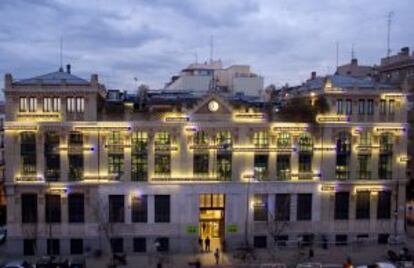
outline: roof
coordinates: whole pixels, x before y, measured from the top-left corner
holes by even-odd
[[[61,71],[56,71],[58,72],[53,72],[38,76],[26,79],[21,80],[14,82],[14,84],[21,85],[37,84],[39,83],[52,85],[64,83],[72,85],[88,85],[90,82],[84,79],[78,77],[67,72]]]
[[[326,79],[330,79],[332,86],[336,87],[345,88],[352,88],[356,87],[360,89],[374,89],[378,88],[383,89],[391,89],[392,87],[391,85],[380,83],[369,77],[363,78],[357,78],[350,76],[336,74],[323,77],[318,77],[312,80],[305,82],[304,86],[309,89],[320,89],[324,86]]]

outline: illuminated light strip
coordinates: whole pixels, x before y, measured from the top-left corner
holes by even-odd
[[[255,179],[256,178],[254,174],[243,174],[242,177],[243,179],[248,180]]]
[[[274,127],[271,129],[275,132],[303,132],[307,131],[308,128],[306,127]]]
[[[131,144],[105,144],[105,148],[112,149],[110,148],[114,149],[132,148],[130,147],[132,147]]]
[[[41,183],[45,182],[43,177],[41,176],[17,176],[16,178],[15,176],[15,181],[19,183]]]
[[[63,146],[59,146],[58,149],[60,151],[68,151],[70,153],[75,153],[79,152],[80,153],[84,151],[93,151],[95,150],[93,146],[69,146],[71,147]]]
[[[271,147],[234,147],[233,150],[235,152],[280,152],[281,148]],[[292,148],[290,149],[296,150],[296,148]]]
[[[190,120],[188,116],[168,116],[164,118],[164,121],[167,122],[173,123],[188,122]]]
[[[406,156],[401,156],[399,157],[399,161],[402,163],[406,163],[412,158],[410,156],[404,155]]]
[[[74,128],[75,130],[84,131],[97,131],[101,130],[114,131],[131,131],[132,128],[129,126],[75,126]]]
[[[316,117],[316,121],[320,123],[346,123],[350,121],[348,116],[342,115],[319,115]]]
[[[191,145],[188,147],[192,150],[207,150],[211,149],[216,150],[229,150],[229,151],[233,149],[232,146],[216,145]]]
[[[40,119],[43,121],[53,121],[60,120],[61,118],[60,113],[18,113],[16,118],[23,121]]]
[[[320,187],[320,191],[322,192],[333,193],[331,192],[336,192],[336,190],[337,190],[335,185],[321,185]]]
[[[266,117],[267,116],[263,113],[237,113],[235,114],[234,115],[234,120],[238,121],[241,120],[264,120]]]
[[[378,145],[357,145],[356,148],[358,150],[364,150],[377,149],[381,147]]]
[[[365,185],[363,186],[354,186],[354,192],[356,193],[361,191],[378,192],[385,190],[387,189],[383,186],[373,185]]]
[[[178,150],[178,146],[170,145],[155,145],[154,150],[157,151],[176,151]]]
[[[60,195],[61,194],[67,194],[68,192],[68,188],[66,187],[51,187],[47,189],[48,194],[49,193],[58,194]]]
[[[314,150],[317,151],[335,151],[336,149],[336,147],[332,146],[328,146],[330,147],[314,147]]]
[[[119,180],[115,179],[119,176],[116,174],[101,175],[95,174],[89,174],[84,176],[82,181],[79,182],[90,183],[109,182],[116,182]]]
[[[169,181],[184,182],[203,181],[224,181],[216,177],[182,177],[178,178],[172,177],[152,177],[150,181]]]
[[[197,127],[185,127],[185,129],[184,130],[189,133],[192,133],[197,132],[198,128],[197,130]]]
[[[5,126],[5,130],[14,131],[36,131],[38,130],[38,126],[29,126],[17,125],[13,125],[11,126]]]
[[[375,131],[379,133],[384,132],[392,132],[396,133],[396,132],[400,133],[401,132],[405,132],[406,130],[406,128],[404,127],[377,127],[376,126]]]
[[[381,95],[381,98],[400,98],[405,96],[405,94],[401,93],[385,93]]]

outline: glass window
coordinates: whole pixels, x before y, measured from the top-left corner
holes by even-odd
[[[47,254],[50,256],[56,255],[60,255],[60,243],[59,239],[47,239]]]
[[[21,213],[22,223],[36,223],[38,219],[37,206],[37,194],[27,193],[21,195]]]
[[[22,112],[27,112],[28,110],[28,102],[26,97],[20,97],[19,100],[19,111]]]
[[[115,174],[119,175],[123,174],[124,168],[124,155],[122,154],[109,154],[108,157],[108,173],[111,174]]]
[[[371,146],[372,142],[372,135],[371,133],[367,131],[363,131],[360,136],[360,144],[358,145],[363,146]]]
[[[207,133],[203,131],[197,131],[194,135],[193,139],[193,143],[196,145],[208,145],[209,143],[209,138]]]
[[[44,151],[45,163],[45,177],[47,181],[58,181],[60,176],[60,154],[58,149],[60,144],[60,137],[58,133],[54,131],[50,131],[45,133]]]
[[[377,214],[377,218],[380,219],[390,219],[391,217],[391,192],[389,191],[380,191],[378,194],[378,199]]]
[[[311,220],[312,218],[312,194],[298,194],[297,197],[297,220]]]
[[[69,172],[68,176],[69,181],[79,181],[83,179],[84,163],[84,159],[83,154],[71,154],[68,156]]]
[[[386,101],[385,99],[381,99],[380,102],[380,115],[385,115],[386,113]]]
[[[277,147],[280,148],[286,148],[291,147],[291,135],[287,132],[282,132],[278,134],[277,139]]]
[[[268,172],[268,155],[266,154],[255,154],[254,159],[254,176],[256,180],[263,180],[267,178]]]
[[[37,247],[37,243],[36,239],[24,239],[23,242],[23,255],[26,256],[33,256],[35,255],[35,251]]]
[[[124,195],[109,195],[109,222],[114,223],[118,222],[123,223],[124,221]]]
[[[394,115],[395,113],[395,100],[391,99],[390,101],[389,99],[389,115]]]
[[[45,218],[47,223],[57,223],[61,222],[61,200],[60,195],[49,194],[45,194]]]
[[[336,109],[338,115],[343,114],[343,101],[342,99],[338,99],[336,102]]]
[[[232,155],[230,154],[225,153],[223,154],[218,154],[217,157],[217,175],[220,180],[231,180],[232,172]]]
[[[171,138],[169,133],[164,131],[162,132],[156,132],[155,135],[155,145],[170,145],[171,143]]]
[[[374,103],[373,99],[368,99],[367,102],[367,114],[369,115],[373,115],[374,113]]]
[[[154,157],[154,173],[158,175],[170,175],[171,169],[171,155],[167,154],[155,154]]]
[[[36,165],[37,161],[36,154],[36,134],[32,132],[23,132],[20,134],[21,146],[20,144],[21,163],[22,171],[22,175],[35,175],[36,173]]]
[[[131,138],[132,150],[134,152],[146,152],[148,144],[148,134],[147,132],[137,131],[133,131],[132,134]]]
[[[371,165],[370,166],[371,155],[364,154],[362,155],[358,155],[359,171],[359,179],[363,180],[367,180],[371,179],[371,173],[370,169]]]
[[[359,191],[361,192],[357,192],[356,205],[356,219],[369,219],[370,217],[370,192],[368,191]]]
[[[132,210],[131,208],[132,216],[132,222],[147,222],[148,209],[147,200],[147,195],[141,195],[139,196],[133,196],[132,199]]]
[[[30,97],[29,100],[29,112],[36,112],[37,110],[37,98],[33,97]]]
[[[77,97],[76,100],[76,112],[84,112],[85,106],[85,102],[83,97]]]
[[[170,196],[168,195],[155,195],[154,200],[155,216],[154,220],[156,221],[154,222],[162,222],[160,223],[166,222],[170,222]]]
[[[148,158],[146,153],[144,154],[134,154],[132,155],[131,164],[132,173],[131,174],[131,180],[136,181],[147,181],[148,177]]]
[[[160,237],[156,239],[157,251],[158,252],[168,252],[169,250],[169,238],[165,237]]]
[[[259,132],[255,132],[253,136],[253,143],[255,146],[256,147],[263,148],[268,147],[269,143],[269,141],[268,132],[266,131],[257,131]]]
[[[266,221],[268,220],[267,209],[267,194],[254,194],[253,199],[253,215],[254,221]]]
[[[69,146],[73,146],[77,145],[79,146],[83,145],[83,134],[81,132],[75,131],[73,131],[69,133],[69,142],[68,140]]]
[[[290,155],[278,155],[277,158],[276,172],[278,181],[279,180],[289,180],[290,178]]]
[[[123,253],[124,251],[124,242],[122,238],[111,238],[110,241],[111,246],[113,254],[114,253]]]
[[[198,154],[200,153],[195,153],[194,155],[193,166],[193,170],[194,174],[208,174],[209,172],[209,155],[208,153]]]
[[[275,220],[280,221],[289,221],[290,219],[290,205],[291,207],[290,200],[290,194],[276,194],[275,203]]]
[[[222,149],[227,149],[231,147],[232,145],[232,137],[230,131],[221,131],[216,134],[216,143],[217,145],[222,147]]]
[[[393,141],[394,137],[393,134],[389,133],[384,133],[380,135],[379,145],[380,143],[380,153],[383,154],[392,154],[393,152]]]
[[[334,216],[335,220],[341,220],[348,219],[349,215],[349,192],[338,192],[336,193],[335,194],[335,212]]]
[[[67,110],[67,112],[72,113],[76,111],[75,106],[76,108],[75,98],[73,97],[69,97],[65,100],[67,100],[66,106]]]
[[[144,237],[134,237],[133,242],[133,248],[134,252],[146,252],[146,238]]]
[[[60,98],[58,97],[46,97],[44,98],[43,99],[43,112],[59,112],[60,110]]]
[[[312,152],[313,148],[313,141],[312,137],[310,133],[301,133],[299,136],[299,142],[298,140],[299,148],[299,153],[308,153]]]
[[[359,99],[358,106],[358,111],[359,115],[364,115],[365,113],[365,100],[363,99]]]
[[[312,155],[306,154],[299,154],[299,172],[302,173],[307,173],[312,171]],[[310,179],[312,179],[311,177]]]
[[[123,144],[122,138],[121,136],[121,132],[119,131],[111,131],[109,135],[108,134],[107,143],[109,145],[116,145]]]
[[[84,253],[83,250],[83,239],[70,239],[70,254],[73,255],[82,255]]]
[[[378,175],[380,180],[387,180],[392,179],[392,155],[388,154],[380,154],[379,158],[378,171]]]
[[[68,218],[70,223],[80,223],[84,222],[84,195],[80,193],[73,193],[68,195]]]
[[[348,99],[346,101],[346,109],[345,113],[348,115],[352,115],[352,100]]]

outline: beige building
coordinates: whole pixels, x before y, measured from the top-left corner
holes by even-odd
[[[5,128],[6,184],[8,208],[8,247],[10,254],[22,255],[45,254],[76,255],[98,250],[108,251],[111,244],[113,252],[198,251],[198,237],[210,238],[213,249],[224,244],[230,250],[247,241],[255,247],[293,246],[299,243],[352,243],[363,240],[382,243],[404,238],[405,170],[406,160],[406,94],[394,88],[349,86],[326,79],[319,86],[307,91],[311,98],[326,97],[331,108],[329,114],[317,115],[316,122],[283,122],[255,96],[206,92],[186,92],[148,91],[139,96],[111,92],[110,96],[95,74],[89,81],[71,75],[70,69],[16,82],[9,73],[5,77],[6,119]]]

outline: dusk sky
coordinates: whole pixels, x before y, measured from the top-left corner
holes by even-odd
[[[404,46],[414,47],[414,0],[387,1],[375,0],[364,1],[334,0],[311,1],[307,0],[222,0],[218,1],[180,0],[103,1],[93,0],[0,0],[0,69],[2,86],[5,73],[12,73],[16,79],[26,78],[57,70],[59,66],[59,39],[63,38],[63,64],[71,63],[73,74],[89,79],[91,73],[97,73],[108,88],[134,89],[134,77],[153,88],[160,88],[169,78],[194,61],[197,53],[199,62],[208,60],[210,36],[214,36],[214,59],[222,59],[224,66],[235,64],[250,64],[253,71],[265,77],[265,85],[273,83],[280,87],[283,83],[296,84],[308,78],[311,71],[323,74],[334,72],[336,61],[336,40],[339,44],[339,63],[350,62],[352,43],[357,58],[361,64],[376,64],[386,53],[387,13],[393,11],[391,31],[391,49],[394,54]]]

